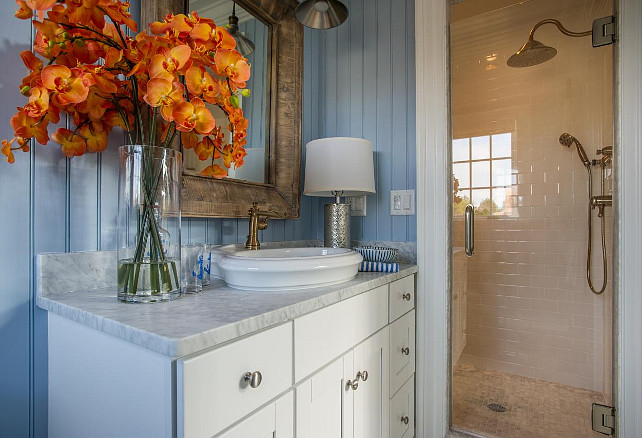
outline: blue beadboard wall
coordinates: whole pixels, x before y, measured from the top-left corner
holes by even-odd
[[[107,250],[116,248],[117,160],[116,146],[123,143],[122,135],[113,134],[107,152],[66,160],[56,145],[34,148],[29,154],[17,153],[14,166],[0,161],[0,347],[3,359],[0,363],[0,437],[47,437],[47,337],[46,314],[35,306],[33,276],[35,254],[49,252]],[[368,217],[353,219],[353,237],[366,240],[416,241],[416,222],[414,217],[390,217],[389,212],[389,190],[415,188],[414,65],[414,0],[353,0],[346,2],[351,12],[348,21],[338,28],[327,31],[305,30],[303,143],[325,136],[354,136],[368,138],[375,144],[376,195],[368,197]],[[30,23],[11,18],[16,7],[14,2],[1,2],[0,13],[4,18],[0,31],[0,96],[0,138],[11,137],[9,120],[16,106],[26,102],[16,88],[25,71],[19,60],[19,52],[30,48],[32,33]],[[262,241],[314,239],[323,237],[323,200],[303,196],[301,200],[301,219],[271,222],[268,229],[262,232]],[[189,219],[184,221],[183,242],[231,243],[244,241],[248,226],[247,220],[225,219]],[[135,13],[139,2],[131,1]]]

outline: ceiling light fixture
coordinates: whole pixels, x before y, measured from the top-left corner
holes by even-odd
[[[238,27],[239,20],[235,13],[235,8],[236,4],[234,2],[233,7],[232,15],[229,16],[229,23],[227,27],[229,32],[235,40],[237,44],[235,49],[244,57],[246,57],[253,53],[255,49],[255,45],[244,33],[239,31],[239,25]]]
[[[348,18],[348,9],[344,4],[337,0],[305,0],[297,6],[295,13],[298,20],[305,26],[316,29],[329,29],[340,25]]]

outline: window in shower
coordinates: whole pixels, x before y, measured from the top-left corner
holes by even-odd
[[[511,162],[512,136],[510,132],[488,135],[455,139],[452,144],[453,164],[453,172],[458,184],[458,190],[453,211],[454,215],[463,215],[466,205],[470,203],[475,207],[476,214],[485,216],[510,214],[510,206],[512,179]]]

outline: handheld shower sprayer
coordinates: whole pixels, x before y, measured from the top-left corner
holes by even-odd
[[[592,176],[591,163],[584,149],[579,141],[573,136],[567,133],[562,133],[559,138],[560,144],[569,148],[575,143],[577,152],[588,173],[588,193],[589,197],[588,210],[587,250],[586,267],[586,273],[588,285],[590,289],[594,294],[599,295],[605,291],[608,277],[606,245],[604,208],[612,202],[610,196],[606,196],[604,192],[604,167],[605,161],[602,161],[602,170],[603,174],[602,183],[602,196],[593,196]],[[598,216],[601,220],[602,266],[603,264],[603,280],[602,285],[599,289],[594,286],[592,280],[591,266],[592,254],[592,223],[591,210],[596,207],[598,208]],[[599,151],[597,153],[608,154],[612,154],[612,148]]]
[[[583,147],[579,141],[573,136],[567,133],[560,134],[559,140],[560,144],[570,148],[573,143],[575,143],[578,154],[584,166],[588,169],[590,169],[591,164],[589,159]]]

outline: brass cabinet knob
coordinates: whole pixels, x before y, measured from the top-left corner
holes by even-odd
[[[366,371],[360,371],[357,374],[356,379],[357,381],[360,379],[364,381],[366,381],[368,378],[368,372]]]
[[[346,391],[350,390],[351,388],[354,392],[355,391],[358,389],[358,381],[356,380],[348,380],[346,383]]]
[[[409,417],[407,416],[402,416],[401,418],[401,422],[405,424],[406,426],[409,422]]]
[[[411,299],[411,295],[410,293],[406,293],[402,295],[402,298],[407,301],[410,301]]]
[[[256,388],[261,384],[262,380],[262,375],[259,371],[256,371],[252,372],[246,372],[243,376],[243,380],[252,388]]]
[[[410,354],[410,350],[409,347],[404,347],[406,348],[402,348],[401,351],[404,355],[408,356]]]

